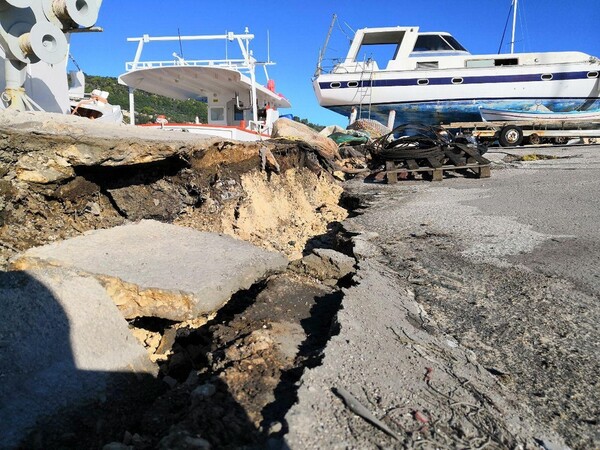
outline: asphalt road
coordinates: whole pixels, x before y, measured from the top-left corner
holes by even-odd
[[[532,250],[508,259],[515,263],[523,264],[535,270],[567,278],[578,287],[596,296],[600,295],[600,145],[588,147],[564,147],[559,150],[539,148],[535,152],[566,158],[520,163],[513,169],[494,171],[485,197],[466,203],[479,209],[482,213],[490,216],[511,217],[516,221],[547,237],[541,245],[536,245]],[[513,152],[523,154],[531,154],[532,149]]]
[[[598,422],[600,398],[598,383],[600,340],[600,282],[600,145],[490,150],[486,156],[494,163],[490,179],[465,178],[460,175],[437,182],[404,180],[392,186],[356,180],[347,184],[347,190],[362,201],[358,216],[343,222],[347,230],[359,234],[354,249],[359,261],[358,286],[346,292],[338,318],[341,330],[326,349],[323,365],[306,374],[298,403],[288,417],[291,431],[288,442],[310,448],[321,446],[325,428],[329,444],[336,442],[339,448],[372,448],[393,444],[342,409],[327,390],[329,386],[348,386],[382,418],[401,401],[406,408],[421,409],[428,396],[419,394],[423,364],[462,380],[486,386],[508,403],[495,425],[514,441],[502,441],[491,431],[479,431],[501,448],[523,442],[533,446],[542,442],[548,448],[599,448]],[[401,432],[411,428],[411,421],[387,421],[408,447],[423,438],[434,445],[455,447],[468,444],[458,435],[423,435]],[[410,361],[390,330],[407,330],[419,352],[417,360]],[[428,412],[430,419],[451,425],[454,412],[441,402]],[[403,320],[415,323],[401,308],[419,310],[417,328],[428,333],[420,338]],[[468,364],[457,364],[458,359],[446,358],[448,344],[464,354]],[[439,380],[438,389],[445,392],[461,392],[450,380]],[[458,373],[472,362],[470,355],[477,359],[476,373]],[[521,418],[521,432],[510,427],[511,413]],[[518,161],[519,156],[538,154],[536,161]],[[368,393],[374,392],[384,401],[376,405]],[[440,341],[427,341],[433,335]]]

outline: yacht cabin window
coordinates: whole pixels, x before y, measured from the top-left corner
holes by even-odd
[[[448,35],[424,34],[418,36],[413,51],[415,52],[438,51],[466,51],[466,49],[459,44],[452,36]]]
[[[439,66],[439,62],[435,61],[420,61],[416,63],[416,68],[419,69],[437,69]]]

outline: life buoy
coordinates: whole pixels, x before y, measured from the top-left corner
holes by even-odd
[[[269,79],[267,83],[267,89],[271,91],[271,92],[275,92],[275,83],[273,79]]]

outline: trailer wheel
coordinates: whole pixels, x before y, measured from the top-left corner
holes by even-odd
[[[499,135],[499,139],[500,145],[504,147],[513,146],[517,146],[521,144],[523,140],[523,132],[521,128],[517,126],[511,125],[507,125],[500,131]]]
[[[528,138],[529,143],[532,145],[537,145],[541,144],[542,140],[540,136],[539,135],[534,133],[535,134],[531,134]]]
[[[567,138],[563,136],[559,136],[559,137],[554,138],[554,143],[558,145],[563,145],[567,143],[568,141],[568,139]]]

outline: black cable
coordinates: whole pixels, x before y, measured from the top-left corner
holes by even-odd
[[[512,10],[514,5],[514,1],[512,4],[511,2],[511,7],[509,10],[508,16],[505,25],[500,45],[498,50],[498,54],[500,54],[506,32],[511,15]]]

